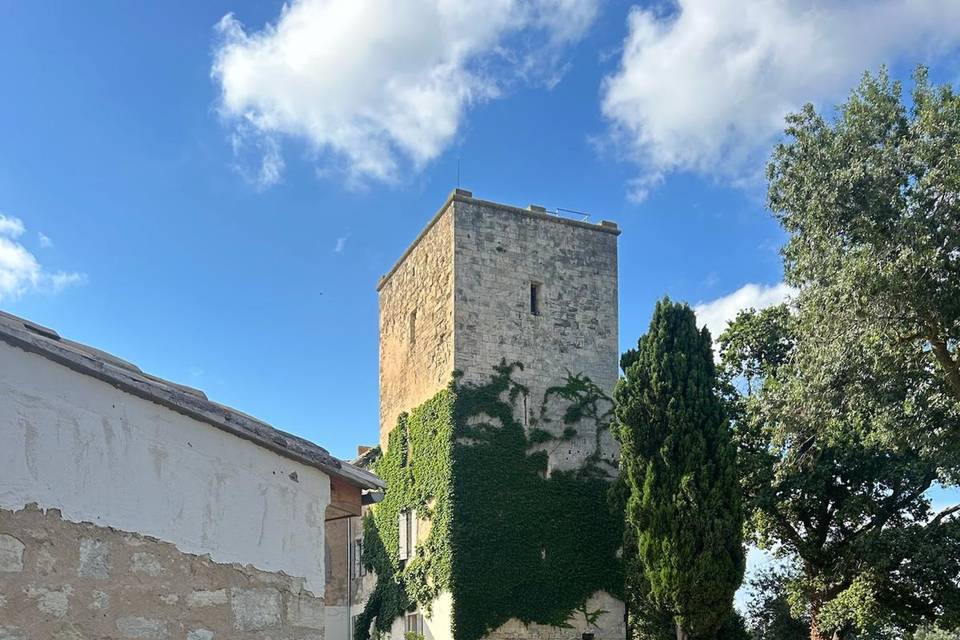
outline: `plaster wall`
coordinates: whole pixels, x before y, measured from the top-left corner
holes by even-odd
[[[351,617],[350,608],[345,605],[327,605],[325,608],[325,640],[349,640],[351,636],[350,623],[351,625]]]
[[[432,602],[430,615],[423,613],[423,635],[425,640],[451,640],[453,602],[449,592],[445,592]],[[383,640],[405,640],[405,617],[401,617],[394,620],[389,633],[389,637]]]
[[[324,594],[324,512],[330,500],[330,478],[317,469],[292,461],[216,428],[118,390],[108,384],[65,368],[40,356],[0,343],[0,496],[0,508],[17,512],[33,502],[43,509],[57,509],[68,522],[84,522],[151,537],[173,544],[182,554],[209,555],[214,562],[247,564],[266,572],[281,572],[304,579],[304,587],[317,597]]]

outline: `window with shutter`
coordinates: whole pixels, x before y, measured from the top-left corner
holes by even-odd
[[[409,526],[408,513],[404,511],[401,511],[398,516],[399,548],[399,559],[402,561],[407,560],[409,556]]]
[[[351,549],[351,578],[357,578],[365,574],[365,570],[362,561],[362,540],[354,540]]]
[[[416,510],[407,510],[400,513],[398,519],[399,547],[399,557],[400,561],[412,559],[416,554],[417,532],[417,521]]]
[[[408,558],[412,558],[416,556],[417,530],[416,510],[409,510],[407,513],[407,548]]]
[[[362,540],[357,540],[357,550],[358,564],[357,562],[358,570],[358,578],[367,575],[367,569],[363,561],[362,555],[363,549],[363,544]]]
[[[405,634],[416,634],[422,636],[424,632],[423,625],[423,616],[419,612],[407,614],[405,618]]]

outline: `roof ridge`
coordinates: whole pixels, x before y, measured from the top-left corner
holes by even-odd
[[[25,351],[37,354],[82,374],[104,381],[126,392],[161,405],[196,420],[201,421],[281,455],[341,478],[363,488],[382,488],[385,484],[372,473],[340,460],[312,441],[278,429],[263,421],[233,408],[211,401],[202,391],[148,374],[135,365],[94,347],[61,338],[56,331],[0,310],[0,340]]]

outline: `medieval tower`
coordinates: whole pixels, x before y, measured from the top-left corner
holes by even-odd
[[[609,431],[612,392],[618,376],[617,225],[606,221],[595,224],[547,213],[542,207],[517,208],[473,198],[470,192],[457,189],[379,284],[380,473],[388,485],[385,501],[374,509],[377,540],[364,540],[366,559],[381,579],[358,623],[358,638],[367,637],[366,627],[397,640],[412,632],[431,640],[528,639],[563,640],[591,635],[600,640],[624,639],[623,606],[616,595],[622,582],[617,551],[621,540],[616,519],[607,515],[606,489],[616,472],[616,444]]]

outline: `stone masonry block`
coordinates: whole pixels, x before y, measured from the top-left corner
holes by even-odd
[[[323,599],[314,597],[306,593],[302,593],[290,598],[287,607],[287,617],[290,624],[296,627],[302,627],[317,630],[323,630],[325,626],[325,608]]]
[[[162,575],[165,571],[163,566],[156,556],[150,553],[138,552],[131,555],[131,567],[134,573],[137,573],[152,576],[157,576]]]
[[[205,607],[226,604],[228,601],[228,595],[225,589],[217,590],[197,590],[190,594],[187,598],[188,607],[193,608]]]
[[[135,617],[124,617],[117,620],[116,625],[119,632],[126,638],[130,638],[150,640],[166,640],[169,636],[168,624],[162,620],[133,616]]]
[[[0,640],[27,640],[27,635],[23,630],[17,627],[0,625]]]
[[[20,540],[13,536],[6,534],[0,534],[0,572],[19,572],[23,570],[23,555],[25,546]]]
[[[78,571],[78,575],[82,577],[99,578],[105,578],[109,577],[109,545],[101,539],[85,538],[80,541],[79,552],[79,557],[80,561]]]
[[[271,588],[253,589],[246,589],[234,588],[231,592],[231,606],[234,618],[234,629],[242,631],[256,631],[279,627],[281,619],[281,600],[279,591]]]
[[[37,606],[40,613],[58,618],[62,618],[67,615],[69,608],[69,597],[72,592],[72,587],[69,585],[64,585],[60,590],[53,590],[42,587],[37,587],[31,586],[26,588],[25,592],[27,596],[36,600]]]

